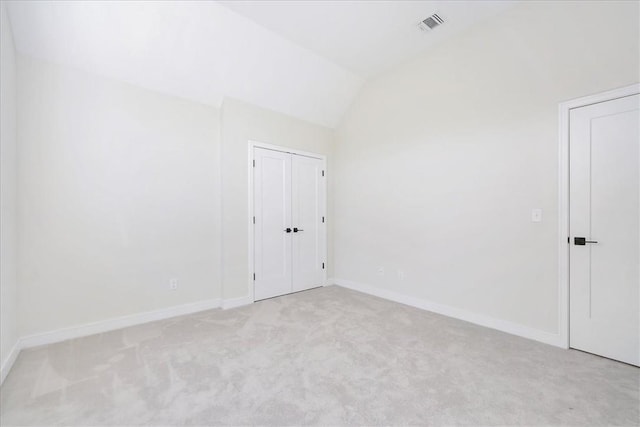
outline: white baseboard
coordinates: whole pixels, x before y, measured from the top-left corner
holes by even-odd
[[[221,306],[221,299],[211,299],[157,310],[130,315],[89,323],[82,325],[31,335],[20,338],[18,342],[19,348],[27,348],[49,344],[123,328],[169,318],[217,308]]]
[[[220,308],[222,304],[222,299],[212,299],[175,306],[157,310],[119,317],[46,332],[27,336],[19,338],[9,355],[0,368],[0,385],[4,381],[15,361],[21,349],[35,347],[115,330],[146,323],[213,309]]]
[[[229,309],[243,306],[248,305],[253,303],[253,301],[250,296],[246,296],[244,297],[232,298],[228,299],[224,299],[222,302],[222,309],[226,310]]]
[[[250,296],[223,300],[218,298],[207,300],[146,312],[129,315],[85,324],[21,337],[17,342],[8,357],[2,364],[0,374],[0,385],[4,381],[15,361],[21,349],[35,347],[115,330],[146,323],[218,308],[228,309],[247,305],[252,303]]]
[[[9,354],[6,358],[2,363],[0,367],[0,385],[3,383],[16,360],[21,348],[19,339],[14,345],[11,350]]]
[[[519,324],[494,318],[481,314],[450,306],[440,304],[388,290],[382,289],[369,285],[343,279],[333,279],[336,285],[396,302],[440,314],[497,330],[518,336],[530,339],[551,345],[564,348],[560,335],[532,328]]]

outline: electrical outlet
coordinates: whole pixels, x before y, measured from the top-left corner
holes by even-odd
[[[170,279],[169,282],[169,289],[174,291],[177,290],[178,286],[178,279]]]
[[[379,266],[377,269],[377,272],[378,276],[384,276],[385,272],[385,270],[383,266]]]

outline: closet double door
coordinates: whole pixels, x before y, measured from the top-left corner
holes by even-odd
[[[255,301],[321,286],[324,282],[326,233],[325,228],[325,186],[324,159],[275,150],[255,147],[253,152],[254,260],[254,297]]]

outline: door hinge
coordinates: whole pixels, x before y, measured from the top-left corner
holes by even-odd
[[[254,272],[253,274],[253,280],[255,281],[256,280],[256,276]]]
[[[570,237],[567,237],[567,243],[570,244]]]
[[[325,218],[323,215],[322,219],[322,223],[325,223]]]
[[[256,162],[254,158],[253,163],[253,167],[257,166],[256,165]]]
[[[322,269],[325,269],[325,264],[323,261],[322,265]]]
[[[325,174],[325,172],[323,169],[322,171],[322,175],[324,178]]]
[[[253,217],[253,224],[257,223],[256,222],[256,219],[254,215]]]

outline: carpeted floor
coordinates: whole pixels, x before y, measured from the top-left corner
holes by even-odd
[[[2,425],[218,425],[463,425],[637,425],[640,421],[640,369],[576,351],[563,350],[334,286],[268,300],[228,311],[214,310],[23,351],[2,387],[0,413]]]

